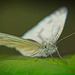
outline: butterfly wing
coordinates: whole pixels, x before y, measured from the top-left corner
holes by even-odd
[[[62,8],[61,8],[56,11],[50,15],[45,18],[41,21],[35,26],[30,30],[23,35],[22,38],[31,39],[36,41],[40,43],[41,44],[43,40],[48,40],[54,42],[56,42],[60,36],[63,30],[67,15],[67,9],[68,8],[64,7]]]
[[[12,35],[1,33],[0,34],[0,45],[2,45],[12,48],[17,48],[15,49],[21,53],[21,54],[25,56],[29,56],[33,55],[34,52],[40,47],[42,46],[37,43],[30,41],[27,40],[22,38],[17,37]]]

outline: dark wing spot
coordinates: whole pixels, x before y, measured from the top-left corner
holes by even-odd
[[[37,41],[30,39],[26,39],[33,42],[38,43]]]

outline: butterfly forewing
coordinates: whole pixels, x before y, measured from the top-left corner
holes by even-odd
[[[22,38],[31,39],[35,40],[36,41],[41,44],[43,40],[48,40],[49,41],[56,42],[60,36],[63,30],[67,15],[67,9],[68,8],[64,7],[62,8],[61,8],[56,11],[50,15],[45,18],[41,21],[35,26],[30,30],[23,35]],[[39,36],[40,34],[40,38]]]

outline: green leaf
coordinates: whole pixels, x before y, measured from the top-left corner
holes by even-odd
[[[75,55],[74,54],[70,55],[67,55],[63,57],[65,59],[63,60],[59,58],[54,58],[54,62],[50,57],[46,58],[37,58],[25,57],[18,55],[14,56],[16,55],[9,56],[11,55],[0,55],[0,75],[74,75],[75,73]]]

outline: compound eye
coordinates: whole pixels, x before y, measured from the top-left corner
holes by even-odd
[[[46,48],[46,45],[43,47]]]

